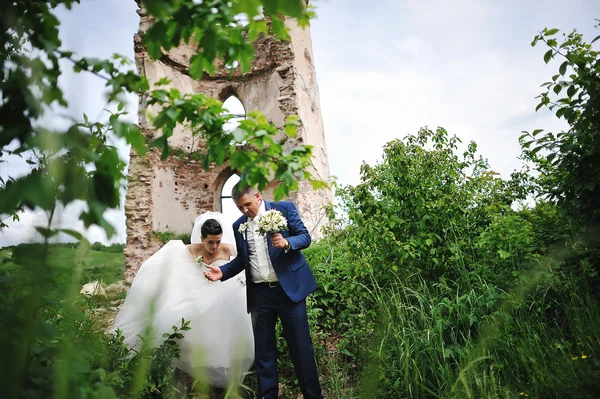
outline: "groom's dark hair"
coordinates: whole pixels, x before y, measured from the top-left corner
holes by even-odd
[[[242,185],[238,183],[233,187],[231,195],[234,202],[235,201],[248,194],[252,195],[258,191],[253,187],[248,185]]]
[[[201,229],[201,234],[202,238],[206,238],[209,235],[219,235],[223,233],[222,227],[216,219],[208,219],[202,224]]]

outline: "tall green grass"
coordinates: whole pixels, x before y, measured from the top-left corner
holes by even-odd
[[[370,351],[370,357],[360,382],[360,397],[369,398],[409,397],[414,398],[498,398],[528,396],[537,398],[552,397],[597,397],[600,387],[600,369],[597,357],[600,350],[600,306],[589,290],[579,279],[534,271],[520,279],[510,291],[503,292],[463,270],[463,275],[457,280],[432,283],[415,274],[406,280],[397,280],[382,289],[373,279],[374,288],[371,292],[379,306],[380,320]]]
[[[461,235],[462,245],[454,245],[454,255],[443,268],[453,272],[432,280],[426,272],[416,272],[410,275],[399,273],[392,279],[381,277],[380,269],[390,270],[390,264],[368,264],[341,240],[313,244],[306,252],[320,285],[309,305],[320,311],[312,313],[320,341],[317,348],[324,384],[333,397],[358,398],[595,398],[600,390],[600,303],[596,289],[575,266],[582,246],[560,245],[546,250],[544,255],[530,249],[520,257],[501,257],[498,252],[474,244],[471,238]],[[331,351],[332,343],[338,351]],[[524,252],[522,247],[514,249]]]
[[[0,384],[3,398],[175,398],[216,396],[214,391],[204,380],[192,381],[176,370],[171,361],[179,356],[178,342],[183,331],[188,329],[186,321],[169,331],[153,332],[148,325],[139,348],[131,349],[124,345],[122,336],[118,334],[106,334],[100,319],[94,316],[94,310],[111,302],[114,298],[101,299],[85,297],[79,294],[80,287],[91,280],[99,280],[107,284],[123,278],[124,254],[96,246],[96,251],[85,241],[76,246],[68,244],[51,245],[41,244],[21,245],[0,250],[0,348],[3,355],[0,359]],[[239,397],[237,386],[222,390],[217,396]],[[144,344],[153,341],[157,333],[164,333],[157,346]]]
[[[593,398],[600,392],[600,312],[596,287],[590,286],[585,279],[561,266],[572,254],[567,250],[556,251],[522,267],[511,283],[499,278],[493,283],[481,278],[481,265],[487,262],[488,270],[493,270],[495,259],[483,255],[472,245],[470,253],[456,252],[452,266],[452,278],[427,279],[420,273],[383,280],[376,275],[376,267],[362,267],[360,257],[344,248],[324,241],[313,245],[306,254],[321,286],[308,302],[310,319],[323,385],[329,398],[560,398],[564,397]],[[135,358],[120,338],[103,334],[87,310],[95,305],[77,294],[81,284],[99,277],[117,275],[122,271],[122,254],[114,262],[85,246],[69,249],[39,245],[20,250],[1,250],[0,297],[3,306],[0,316],[2,349],[8,354],[0,361],[2,384],[6,397],[203,397],[214,395],[203,381],[178,384],[182,377],[170,366],[177,337],[169,336],[163,348],[145,349]],[[285,386],[283,398],[295,398],[299,390],[284,343],[280,348],[280,377]],[[221,396],[236,397],[236,390],[226,390]],[[246,388],[240,395],[252,398],[252,389]],[[253,387],[255,377],[251,374],[245,384]],[[40,275],[50,276],[45,280],[38,279]]]

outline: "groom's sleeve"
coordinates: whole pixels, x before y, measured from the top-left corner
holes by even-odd
[[[244,270],[244,262],[241,256],[238,256],[228,263],[222,266],[220,270],[224,273],[221,281],[224,281],[236,275]]]
[[[234,235],[236,242],[237,256],[233,260],[226,264],[221,267],[221,271],[223,272],[223,277],[220,281],[224,281],[236,275],[241,272],[245,268],[245,264],[243,260],[241,244],[242,236],[235,228],[235,223],[234,226]]]
[[[311,242],[311,238],[309,233],[300,217],[294,204],[290,202],[287,202],[288,207],[287,214],[287,219],[290,236],[286,238],[290,245],[290,250],[301,250],[310,246]]]

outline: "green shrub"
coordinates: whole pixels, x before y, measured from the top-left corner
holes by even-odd
[[[99,242],[95,242],[91,247],[92,250],[96,251],[114,253],[122,253],[124,249],[125,245],[126,244],[116,243],[112,244],[108,246],[106,246],[103,244]]]
[[[182,240],[186,244],[190,244],[191,240],[191,233],[188,234],[186,233],[181,234],[167,231],[163,231],[161,232],[153,232],[152,237],[158,240],[163,243],[167,243],[168,241],[175,240]]]
[[[160,347],[141,351],[137,355],[124,346],[121,336],[105,334],[96,320],[90,317],[88,309],[97,307],[94,299],[79,297],[79,289],[93,263],[89,258],[95,252],[83,242],[78,249],[73,249],[68,246],[35,244],[15,246],[12,251],[11,267],[7,269],[2,265],[3,275],[0,282],[0,350],[3,354],[0,364],[0,382],[5,398],[38,397],[76,398],[83,397],[114,398],[136,397],[153,398],[180,397],[176,392],[171,361],[178,356],[178,345],[179,331],[189,328],[185,322],[168,334]],[[122,276],[122,254],[106,254],[120,257],[118,261],[106,267]],[[38,276],[48,276],[44,280]]]
[[[326,386],[366,398],[411,397],[514,397],[527,394],[533,397],[575,396],[588,397],[600,388],[599,367],[594,360],[600,344],[597,334],[599,304],[595,286],[587,284],[598,258],[594,235],[582,236],[571,228],[569,220],[555,204],[540,202],[535,208],[516,210],[510,205],[530,191],[526,176],[516,172],[508,182],[498,178],[477,155],[473,142],[462,155],[458,154],[456,138],[449,138],[443,128],[387,143],[382,162],[374,167],[362,165],[360,185],[340,189],[340,213],[333,218],[325,238],[304,251],[319,283],[310,303],[314,311],[315,332],[321,339],[320,364],[325,365]],[[580,363],[571,360],[577,351]]]

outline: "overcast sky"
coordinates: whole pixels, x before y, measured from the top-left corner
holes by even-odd
[[[505,177],[520,166],[518,138],[522,130],[544,129],[558,131],[565,126],[548,112],[535,112],[540,85],[557,71],[558,63],[544,64],[541,57],[547,49],[530,46],[533,36],[544,27],[555,27],[567,32],[576,27],[590,42],[600,31],[594,28],[594,18],[600,18],[600,3],[596,0],[532,0],[528,1],[506,0],[313,0],[319,18],[312,23],[311,32],[331,172],[343,185],[359,183],[359,168],[362,162],[373,164],[381,157],[382,147],[388,141],[415,133],[424,125],[433,129],[442,126],[465,141],[475,140],[482,155],[489,159],[492,168]],[[60,10],[61,36],[64,47],[86,56],[107,57],[117,52],[133,60],[133,35],[139,29],[135,0],[83,0],[70,11]],[[77,118],[84,112],[92,119],[105,120],[104,82],[94,77],[65,74],[61,81],[71,107],[69,113]],[[25,212],[19,222],[0,232],[0,246],[36,240],[32,225],[45,225],[46,216],[41,212]],[[125,219],[123,210],[109,212],[107,216],[115,225],[118,233],[110,242],[125,242]],[[0,164],[0,176],[17,175],[27,170],[25,162],[11,157],[8,164]],[[76,204],[61,213],[58,223],[70,228],[82,228],[74,215],[82,205]],[[90,241],[106,241],[104,233],[98,228],[86,232]],[[136,116],[137,100],[131,97],[129,110]],[[122,157],[127,158],[128,150],[120,144]]]

